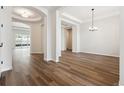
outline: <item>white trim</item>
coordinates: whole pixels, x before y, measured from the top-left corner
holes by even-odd
[[[72,20],[78,22],[78,23],[82,23],[82,21],[75,17],[66,13],[62,13],[62,16]]]
[[[51,59],[45,59],[43,60],[47,62],[51,61],[56,62],[56,63],[60,61],[59,60]]]
[[[17,19],[22,21],[35,22],[42,20],[42,18],[34,18],[30,19],[26,18],[28,19],[20,17],[16,15],[12,14],[12,18]]]
[[[44,61],[48,62],[52,60],[53,59],[44,59]]]
[[[12,66],[8,67],[1,68],[1,72],[0,73],[1,73],[5,71],[12,70]]]
[[[61,21],[63,21],[73,25],[77,25],[79,24],[75,22],[65,18],[61,18]]]
[[[119,86],[124,86],[124,82],[123,84],[119,79]]]
[[[51,60],[54,62],[58,63],[60,61],[58,60]]]
[[[11,29],[15,30],[19,30],[30,31],[32,29],[23,27],[12,26],[13,28]]]
[[[43,54],[43,52],[30,52],[30,54]]]
[[[40,10],[42,12],[47,16],[48,16],[48,10],[42,7],[38,6],[33,6],[33,8]]]
[[[99,20],[107,18],[114,16],[120,15],[120,12],[115,12],[110,14],[109,14],[102,16],[100,16],[93,19],[95,20]],[[91,19],[84,19],[86,20],[82,21],[82,23],[86,23],[91,21]]]
[[[104,54],[99,53],[87,52],[80,51],[80,53],[85,53],[98,55],[104,56],[115,57],[120,57],[116,55]]]

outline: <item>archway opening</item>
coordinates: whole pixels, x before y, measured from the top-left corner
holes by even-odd
[[[12,21],[16,24],[14,25],[13,26],[13,30],[18,29],[16,28],[21,29],[19,34],[17,35],[13,35],[16,36],[15,39],[17,36],[17,42],[14,38],[14,42],[12,43],[17,43],[19,38],[20,38],[20,40],[21,44],[16,44],[16,49],[18,48],[22,49],[23,48],[27,49],[28,47],[29,53],[29,55],[38,54],[42,55],[43,60],[46,59],[47,53],[46,55],[47,48],[46,48],[47,46],[45,41],[46,41],[47,36],[44,36],[47,31],[47,15],[42,8],[37,7],[33,7],[23,6],[21,7],[13,7],[12,17]],[[27,53],[28,53],[28,52],[24,52]],[[19,23],[21,24],[18,24]],[[25,31],[22,31],[23,30]],[[23,43],[25,44],[22,44]],[[15,47],[15,44],[14,45]]]
[[[23,51],[24,51],[29,54],[30,54],[31,39],[31,27],[29,25],[19,22],[11,22],[14,24],[12,24],[13,38],[13,49],[17,51],[20,51],[18,50]]]

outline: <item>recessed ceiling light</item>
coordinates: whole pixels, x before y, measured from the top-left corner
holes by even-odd
[[[24,21],[41,21],[41,20],[43,16],[40,15],[39,12],[35,11],[35,9],[28,7],[22,7],[16,6],[18,7],[13,7],[13,13],[12,17],[16,19],[18,19]]]
[[[20,16],[27,18],[30,16],[31,15],[29,15],[25,12]]]
[[[17,8],[13,11],[16,11],[14,12],[25,18],[27,18],[34,15],[35,14],[31,11],[25,8]]]

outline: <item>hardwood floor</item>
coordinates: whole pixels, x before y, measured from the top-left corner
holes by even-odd
[[[49,86],[54,85],[54,86],[58,85],[63,86],[68,85],[68,86],[72,85],[76,86],[83,85],[118,85],[119,77],[119,58],[104,56],[97,55],[84,53],[77,53],[67,52],[69,51],[62,52],[62,56],[60,59],[60,63],[48,62],[44,62],[43,59],[43,55],[29,55],[28,52],[25,51],[15,50],[13,57],[13,67],[14,67],[12,71],[9,71],[5,73],[5,77],[2,77],[4,78],[0,80],[1,84],[1,85],[5,85],[9,86],[14,85],[18,85],[22,86],[26,85],[35,86],[35,85],[40,86]]]

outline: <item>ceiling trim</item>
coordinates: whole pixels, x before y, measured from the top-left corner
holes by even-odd
[[[23,8],[27,8],[37,12],[41,15],[39,16],[44,16],[42,17],[48,16],[48,10],[43,7],[37,6],[32,6],[28,7],[26,6],[22,6]],[[12,17],[14,19],[27,22],[39,22],[43,20],[43,18],[35,18],[31,19],[21,18],[16,15],[13,14]],[[13,7],[14,9],[14,6]]]
[[[13,28],[12,29],[16,30],[20,29],[18,30],[30,31],[32,29],[23,27],[12,26]]]
[[[43,20],[40,18],[34,18],[30,19],[19,17],[18,16],[13,14],[12,17],[19,20],[32,22],[37,21]]]
[[[120,15],[120,12],[115,12],[113,13],[102,16],[96,17],[95,16],[94,20],[100,20],[114,16]],[[87,19],[83,21],[82,22],[82,23],[86,23],[91,21],[91,19]]]
[[[69,29],[73,28],[71,27],[73,26],[67,26],[63,24],[62,23],[62,28]]]
[[[79,23],[77,23],[71,20],[65,18],[61,18],[61,21],[63,21],[73,26],[74,25],[79,25]]]
[[[64,17],[77,22],[80,23],[81,23],[83,22],[79,19],[75,17],[64,12],[62,14],[63,18]]]

